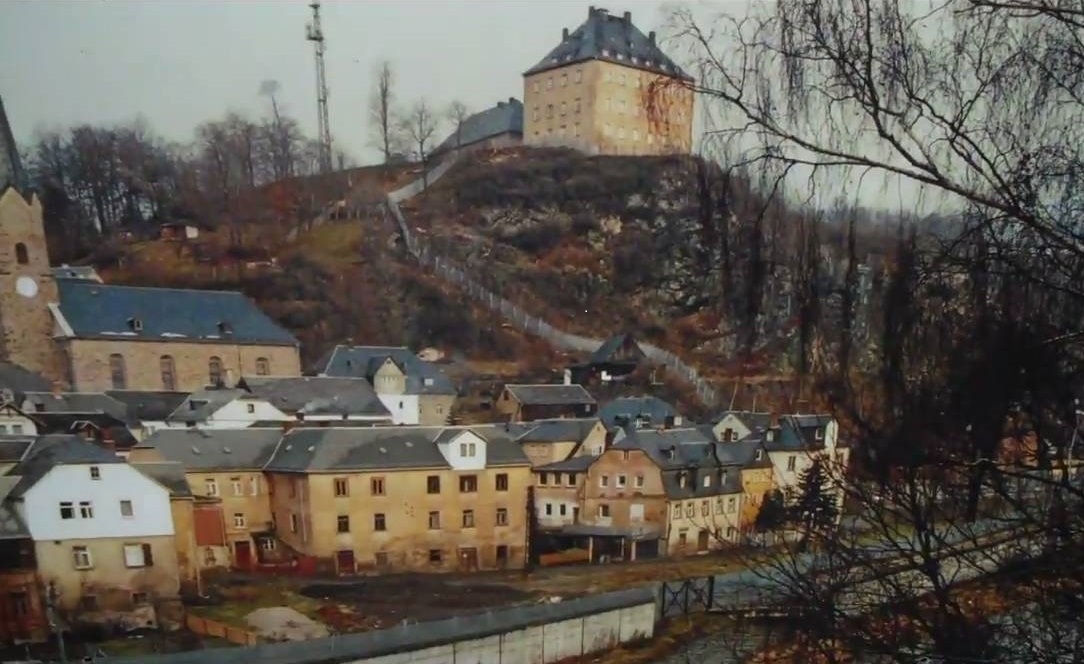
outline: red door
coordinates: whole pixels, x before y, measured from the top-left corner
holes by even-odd
[[[238,541],[234,543],[234,564],[236,568],[245,571],[250,571],[253,566],[251,542],[245,540],[243,541]]]
[[[354,574],[356,571],[354,553],[352,550],[341,550],[336,553],[337,574],[341,575],[346,574]]]

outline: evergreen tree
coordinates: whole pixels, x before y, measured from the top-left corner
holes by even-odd
[[[800,548],[804,548],[812,537],[835,527],[838,513],[837,497],[831,485],[831,479],[822,460],[818,458],[802,473],[789,509],[790,520],[798,526],[802,534]]]
[[[764,533],[778,530],[786,524],[788,514],[783,494],[778,490],[774,490],[765,494],[764,498],[754,523],[756,530],[760,533]]]

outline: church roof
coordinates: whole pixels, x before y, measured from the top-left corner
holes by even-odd
[[[654,32],[644,35],[632,22],[630,12],[625,12],[623,16],[610,15],[606,9],[591,7],[587,21],[571,32],[565,31],[561,42],[533,67],[526,71],[524,75],[530,75],[551,69],[589,60],[603,60],[668,76],[691,80],[690,76],[675,63],[656,45]]]
[[[474,114],[466,118],[457,132],[454,126],[450,135],[432,152],[436,154],[457,148],[458,137],[458,147],[467,146],[506,133],[523,134],[523,103],[513,97],[507,100],[499,102],[494,106]]]
[[[0,98],[0,194],[4,193],[8,187],[13,187],[25,196],[27,186],[18,151],[4,107],[2,98]]]
[[[297,345],[297,341],[290,333],[270,319],[250,300],[238,292],[135,287],[102,284],[83,279],[58,279],[60,326],[71,337],[79,338],[277,345]]]

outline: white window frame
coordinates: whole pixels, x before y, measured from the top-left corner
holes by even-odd
[[[247,519],[245,513],[233,513],[233,527],[236,529],[245,529],[247,526]]]
[[[627,476],[622,474],[618,475],[617,474],[616,485],[617,488],[625,488],[627,484]]]
[[[93,501],[79,501],[79,516],[83,519],[94,519],[93,506]]]
[[[132,500],[128,499],[123,499],[119,501],[119,505],[120,513],[123,518],[134,518],[134,505]],[[127,504],[127,515],[125,512],[125,507]]]
[[[86,570],[94,567],[92,554],[88,547],[84,546],[76,546],[72,548],[73,565],[76,570]]]
[[[216,497],[219,495],[218,486],[216,478],[206,478],[205,483],[206,495],[212,497]]]
[[[142,544],[123,544],[123,554],[125,567],[130,569],[146,567],[146,561],[144,553],[144,548]]]

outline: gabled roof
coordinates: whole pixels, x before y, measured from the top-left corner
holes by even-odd
[[[246,377],[239,385],[253,395],[266,400],[285,414],[328,415],[383,418],[391,419],[391,415],[368,382],[361,378],[305,377]]]
[[[169,490],[171,497],[183,498],[192,496],[192,492],[185,475],[185,467],[179,462],[166,461],[168,462],[146,462],[130,463],[131,466]]]
[[[3,104],[2,96],[0,99],[0,196],[10,187],[14,188],[25,197],[28,191],[28,186],[22,166],[18,150]]]
[[[342,378],[365,378],[371,381],[374,373],[383,365],[386,359],[391,359],[406,374],[406,394],[456,394],[455,386],[434,364],[419,359],[410,349],[402,347],[356,346],[338,345],[326,354],[316,365],[316,374],[323,376]]]
[[[418,468],[448,468],[449,464],[437,446],[439,440],[451,440],[465,431],[471,431],[486,441],[487,466],[510,465],[529,465],[529,461],[513,440],[498,436],[484,437],[471,427],[399,427],[357,428],[341,427],[294,429],[285,436],[265,470],[273,472],[307,472]]]
[[[10,495],[17,498],[23,495],[53,468],[60,465],[100,464],[124,463],[123,459],[111,452],[78,436],[66,435],[46,435],[36,438],[29,452],[23,460],[10,470],[9,475],[20,475],[20,481],[12,488]]]
[[[596,404],[595,400],[581,385],[575,384],[568,385],[560,384],[536,384],[532,385],[520,384],[508,384],[504,387],[517,401],[524,405],[577,405]]]
[[[108,414],[120,421],[127,421],[127,409],[125,405],[103,392],[28,392],[23,395],[22,410],[28,415],[33,416],[41,414]]]
[[[127,426],[125,422],[108,413],[45,413],[33,414],[34,419],[38,424],[40,434],[78,434],[87,426],[97,429],[105,439],[111,440],[117,449],[129,449],[137,444],[137,440]]]
[[[181,405],[190,396],[187,392],[161,391],[115,390],[105,392],[111,398],[123,404],[127,412],[127,420],[131,423],[150,421],[163,421]]]
[[[676,417],[678,413],[672,405],[665,401],[656,397],[646,395],[639,397],[622,397],[614,400],[602,407],[599,412],[600,418],[608,429],[618,425],[617,419],[623,416],[630,422],[634,422],[638,419],[645,419],[656,425],[662,425],[670,418]]]
[[[574,63],[590,60],[602,60],[663,75],[692,80],[690,76],[671,60],[655,43],[654,34],[645,35],[631,22],[631,14],[627,12],[622,17],[610,15],[606,9],[591,7],[586,21],[574,30],[563,35],[562,41],[535,65],[525,72],[525,76]]]
[[[825,427],[834,420],[831,415],[784,415],[779,418],[779,429],[772,441],[765,443],[766,448],[771,451],[797,451],[823,449],[825,441],[824,439]],[[817,438],[818,429],[821,433],[821,437]]]
[[[160,429],[139,444],[139,448],[155,448],[164,459],[182,464],[187,471],[214,470],[260,470],[267,463],[282,437],[281,429]]]
[[[510,98],[506,101],[501,101],[495,106],[474,114],[465,119],[457,132],[454,126],[451,134],[432,152],[436,154],[460,147],[464,147],[502,134],[509,133],[523,135],[523,104],[515,98]]]
[[[734,411],[724,411],[717,416],[713,421],[717,424],[729,415],[743,424],[753,434],[763,434],[772,424],[772,414],[768,412],[744,411],[732,410]]]
[[[580,455],[534,468],[533,472],[586,472],[589,467],[599,458],[591,455]]]
[[[612,444],[611,449],[638,449],[644,451],[660,468],[667,469],[687,468],[700,463],[704,457],[704,449],[714,441],[697,428],[659,430],[653,429],[627,430],[626,435]]]
[[[20,365],[8,362],[0,362],[0,389],[6,389],[11,390],[19,400],[25,392],[48,392],[52,386],[49,380],[41,375],[24,368]]]
[[[239,388],[210,388],[191,393],[165,420],[169,422],[192,423],[204,422],[220,409],[235,400],[246,397],[249,393]]]
[[[520,435],[517,439],[519,443],[535,443],[582,442],[600,422],[597,418],[570,418],[566,419],[546,419],[522,423],[531,426],[528,430]]]
[[[137,287],[102,284],[83,279],[58,279],[60,326],[70,337],[90,339],[151,340],[168,340],[172,342],[202,342],[279,345],[297,345],[297,339],[269,318],[250,300],[239,292]]]
[[[588,363],[593,364],[607,363],[613,360],[613,356],[628,343],[632,343],[642,356],[642,352],[635,340],[631,335],[623,333],[611,336],[600,345],[588,358]]]

